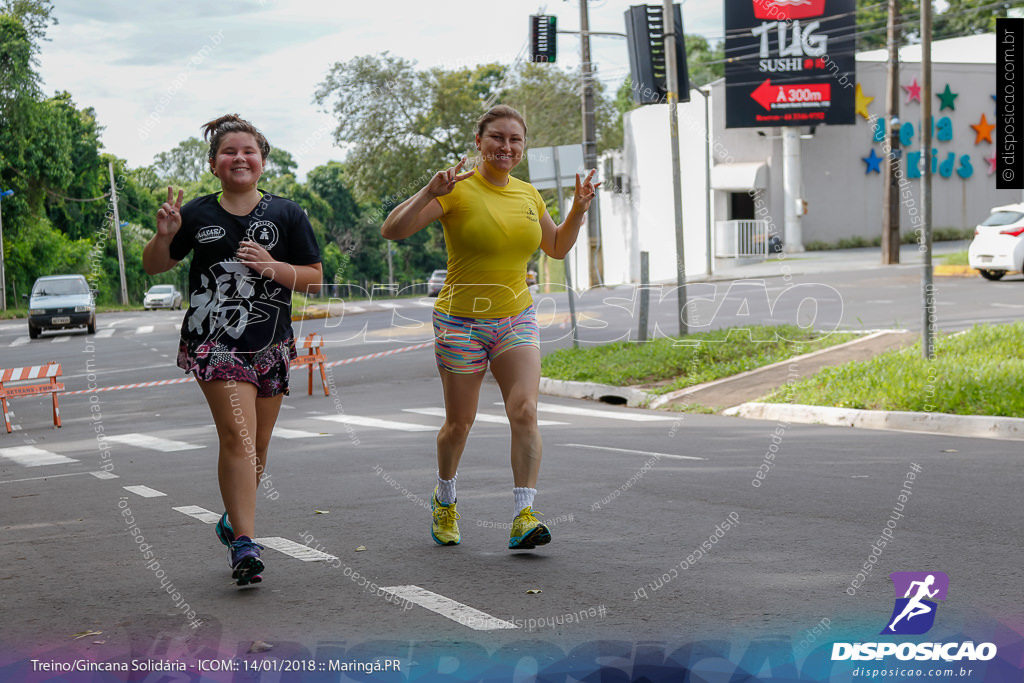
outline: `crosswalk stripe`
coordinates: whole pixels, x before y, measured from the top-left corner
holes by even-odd
[[[288,439],[308,438],[326,436],[326,434],[310,432],[301,430],[289,429],[275,426],[273,432],[273,436]]]
[[[17,338],[9,344],[9,347],[15,347],[24,345],[28,344],[32,339],[28,336],[22,336]]]
[[[642,422],[647,421],[673,421],[679,418],[672,416],[656,415],[613,410],[602,410],[544,403],[540,402],[537,410],[562,414],[596,417],[606,419]]]
[[[317,419],[338,422],[353,425],[373,428],[394,430],[412,432],[436,431],[437,427],[410,423],[406,423],[362,416],[348,415],[330,415],[328,416],[319,416],[314,419]]]
[[[131,486],[123,486],[125,490],[145,498],[162,497],[168,495],[164,493],[143,485],[135,485]]]
[[[499,619],[481,611],[415,585],[403,585],[399,586],[382,587],[381,590],[389,593],[425,608],[475,630],[484,630],[513,629],[517,627],[514,623]]]
[[[0,448],[0,456],[26,467],[31,467],[78,462],[77,460],[32,446],[19,446],[15,447]]]
[[[108,338],[114,335],[115,332],[115,328],[110,327],[99,330],[95,336],[97,338]]]
[[[144,325],[136,328],[135,334],[146,334],[154,332],[155,326],[153,325]]]
[[[481,413],[477,413],[475,417],[475,421],[501,424],[508,425],[509,423],[507,416]],[[435,407],[428,408],[412,408],[402,409],[406,412],[441,417],[446,417],[445,408]],[[569,424],[565,422],[538,419],[537,426],[555,426]]]
[[[214,524],[220,519],[221,515],[198,506],[189,506],[173,507],[172,509],[179,512],[208,524]]]
[[[256,542],[268,548],[276,550],[291,557],[307,562],[333,560],[338,558],[337,557],[302,544],[280,537],[256,538]]]
[[[164,452],[174,452],[178,451],[200,449],[205,447],[205,446],[157,437],[139,433],[127,433],[129,434],[107,436],[108,440],[131,446]]]
[[[57,343],[65,343],[70,341],[71,337],[66,335],[56,336],[52,338],[52,343],[56,344]]]
[[[98,471],[93,471],[88,473],[98,479],[110,479],[119,478],[119,475],[114,474],[111,472],[102,470]]]
[[[662,458],[703,461],[707,458],[695,456],[690,456],[652,452],[630,449],[626,449],[603,446],[570,443],[562,445],[569,447],[587,449],[601,450],[651,456],[658,458]]]

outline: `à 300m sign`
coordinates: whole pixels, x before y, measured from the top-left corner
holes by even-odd
[[[725,0],[726,52],[726,128],[850,124],[854,124],[855,82],[855,0]]]

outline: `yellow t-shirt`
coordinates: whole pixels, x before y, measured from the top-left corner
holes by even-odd
[[[538,191],[530,184],[510,176],[507,186],[499,187],[488,182],[479,170],[473,176],[457,183],[451,193],[438,198],[444,213],[441,219],[448,254],[447,277],[434,307],[447,314],[461,317],[496,318],[515,316],[525,310],[533,302],[526,284],[527,263],[540,245],[541,237],[540,219],[545,211],[545,205]]]

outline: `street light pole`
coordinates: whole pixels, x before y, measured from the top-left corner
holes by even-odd
[[[663,0],[663,21],[665,41],[666,85],[666,93],[669,110],[670,141],[672,165],[672,177],[674,208],[674,229],[676,244],[677,312],[679,338],[688,335],[688,325],[686,308],[687,300],[681,186],[681,164],[679,150],[678,111],[678,96],[677,47],[684,37],[675,35],[674,9],[672,0]]]
[[[121,228],[118,213],[118,201],[112,161],[108,165],[109,170],[111,187],[111,203],[113,214],[113,221],[115,230],[120,276],[121,304],[128,305],[128,300],[124,262],[121,233]]]
[[[6,281],[4,257],[3,232],[2,229],[2,211],[0,211],[0,303],[0,310],[7,312],[6,293]],[[13,190],[0,191],[0,205],[2,205],[2,200],[14,194]]]

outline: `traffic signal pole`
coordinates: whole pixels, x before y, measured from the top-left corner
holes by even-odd
[[[675,226],[677,290],[677,310],[679,325],[679,337],[688,335],[688,324],[685,306],[687,301],[685,278],[685,265],[681,189],[681,167],[679,149],[678,115],[677,114],[679,79],[677,64],[677,42],[675,32],[674,10],[672,0],[664,0],[663,5],[666,50],[667,100],[669,105],[670,141],[672,164],[672,178]]]
[[[595,169],[597,165],[596,136],[592,67],[590,52],[590,39],[588,9],[588,0],[580,0],[582,105],[584,169]],[[599,209],[599,197],[595,197],[587,214],[587,230],[589,254],[589,283],[591,287],[603,284],[603,254],[600,236]]]

